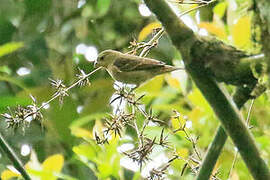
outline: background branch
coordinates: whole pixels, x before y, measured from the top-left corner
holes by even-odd
[[[224,146],[228,136],[227,135],[223,127],[220,125],[211,144],[210,145],[206,154],[203,161],[196,179],[198,180],[203,179],[209,179],[213,171],[214,167],[221,152]],[[253,96],[249,95],[252,93],[253,87],[240,87],[239,89],[238,87],[233,97],[233,99],[239,109]]]

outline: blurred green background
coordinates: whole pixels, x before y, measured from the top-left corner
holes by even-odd
[[[67,86],[75,81],[79,68],[88,73],[94,69],[92,61],[96,59],[98,53],[106,49],[112,49],[127,53],[130,42],[136,39],[140,41],[148,41],[152,35],[152,31],[160,25],[141,0],[10,0],[0,0],[0,113],[7,113],[7,107],[24,106],[31,103],[30,94],[34,96],[40,104],[50,99],[54,91],[50,85],[48,78],[62,79]],[[31,176],[38,179],[135,179],[142,179],[155,164],[166,162],[172,153],[168,150],[160,149],[153,152],[151,156],[153,162],[148,162],[140,173],[137,165],[120,153],[124,149],[129,149],[137,145],[135,134],[132,130],[126,132],[124,137],[112,139],[109,145],[96,145],[93,135],[94,130],[101,131],[104,117],[113,110],[109,103],[114,92],[113,79],[104,71],[99,71],[90,77],[91,86],[71,89],[61,108],[57,100],[53,102],[43,111],[44,118],[42,122],[33,121],[25,130],[19,129],[15,132],[11,129],[7,129],[5,121],[1,119],[0,124],[0,131],[22,160]],[[197,145],[203,155],[212,139],[215,131],[219,124],[210,107],[185,72],[181,71],[156,77],[138,89],[136,94],[146,94],[142,101],[147,108],[152,107],[155,115],[166,122],[166,132],[169,136],[169,140],[179,155],[186,160],[192,153],[192,144],[185,139],[184,133],[172,133],[173,129],[179,128],[178,122],[172,118],[173,110],[177,110],[186,122],[188,131],[192,135],[200,137]],[[258,29],[254,28],[252,22],[253,13],[251,0],[220,0],[208,6],[192,12],[182,18],[195,32],[201,35],[212,35],[225,42],[243,50],[254,53],[260,52],[260,45],[258,37]],[[269,120],[270,114],[269,94],[267,93],[256,100],[251,117],[252,130],[265,161],[270,162]],[[159,42],[158,46],[151,51],[149,56],[177,66],[182,66],[181,56],[172,45],[170,40],[165,33]],[[216,167],[219,171],[218,178],[227,180],[235,152],[234,146],[228,141]],[[0,150],[0,172],[2,179],[18,176],[11,167],[11,163],[4,153]],[[252,179],[240,156],[231,175],[231,180]],[[167,179],[179,179],[185,160],[175,160],[167,172]],[[151,126],[145,130],[149,137],[159,136],[163,127]],[[176,7],[176,11],[183,12],[197,5],[180,5],[172,0],[172,5]],[[194,179],[194,175],[188,168],[183,175],[182,179]],[[246,117],[250,102],[243,108],[243,116]],[[233,93],[234,87],[228,86],[229,91]]]

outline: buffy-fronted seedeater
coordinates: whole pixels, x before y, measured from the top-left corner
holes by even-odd
[[[99,54],[97,59],[95,62],[95,67],[101,67],[105,68],[112,77],[114,79],[123,83],[130,84],[135,84],[137,88],[139,86],[146,81],[158,75],[170,72],[177,70],[184,69],[182,68],[178,68],[173,66],[167,65],[163,62],[152,59],[128,54],[124,54],[120,52],[112,50],[105,50]]]

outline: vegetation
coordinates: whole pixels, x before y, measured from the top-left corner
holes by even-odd
[[[113,179],[196,179],[200,180],[209,179],[269,179],[270,146],[269,141],[269,92],[269,50],[270,16],[268,11],[270,4],[267,0],[144,0],[81,0],[77,1],[27,0],[0,0],[0,169],[1,179]],[[147,56],[184,69],[156,77],[137,88],[114,81],[107,72],[99,68],[95,69],[93,61],[97,58],[98,53],[107,49],[112,49],[143,57]]]

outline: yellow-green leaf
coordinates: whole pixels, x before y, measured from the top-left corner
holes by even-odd
[[[181,157],[184,158],[188,157],[189,153],[189,149],[185,148],[180,148],[176,150],[177,154]]]
[[[180,89],[181,88],[180,83],[180,81],[176,78],[170,75],[166,76],[166,82],[172,87],[177,88],[175,89]]]
[[[24,45],[24,43],[22,42],[9,42],[11,43],[7,43],[1,46],[0,47],[0,57],[4,56],[13,52],[23,47]]]
[[[43,170],[58,172],[60,172],[62,168],[64,163],[64,159],[63,155],[59,154],[54,154],[56,155],[49,156],[42,164]]]
[[[226,35],[227,37],[224,27],[220,26],[218,23],[210,22],[203,22],[199,24],[199,27],[202,28],[206,29],[208,32],[220,38],[221,39],[226,39]]]
[[[93,137],[91,132],[90,131],[83,128],[77,127],[73,127],[72,129],[71,127],[71,132],[74,136],[82,138],[92,139]]]
[[[213,9],[214,14],[215,14],[220,18],[222,18],[224,15],[226,10],[227,4],[227,2],[221,2],[217,4]]]
[[[162,88],[162,86],[164,82],[164,75],[161,75],[157,76],[150,80],[146,83],[139,87],[136,91],[136,92],[140,92],[155,93],[153,92],[159,93],[161,88]]]
[[[8,180],[12,178],[18,177],[22,176],[21,175],[10,170],[4,170],[1,174],[1,179],[4,180]]]
[[[249,16],[244,16],[237,20],[237,21],[232,27],[232,33],[233,41],[236,46],[240,48],[246,48],[250,47],[251,43],[251,17]]]
[[[192,103],[193,104],[201,110],[199,111],[202,111],[209,115],[213,113],[213,112],[210,105],[208,103],[203,96],[201,92],[197,89],[193,90],[188,96],[188,98]],[[196,112],[195,114],[197,114]]]
[[[97,154],[95,149],[94,149],[95,147],[88,145],[84,144],[80,144],[82,145],[75,146],[72,148],[73,152],[77,154],[78,156],[82,156],[85,157],[90,160],[94,162],[95,162],[97,158]],[[100,152],[100,149],[99,150]]]
[[[139,34],[138,39],[138,41],[142,41],[142,40],[146,39],[147,36],[152,33],[154,29],[162,27],[161,26],[161,24],[156,22],[152,23],[151,23],[144,27]]]

